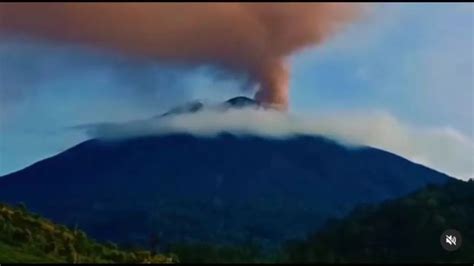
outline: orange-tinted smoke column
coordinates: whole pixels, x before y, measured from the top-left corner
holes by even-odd
[[[0,34],[4,35],[20,33],[53,40],[78,43],[107,49],[147,59],[154,58],[176,62],[199,64],[207,63],[216,64],[232,71],[245,72],[260,85],[256,96],[258,100],[285,108],[288,103],[288,71],[285,61],[289,55],[302,48],[322,42],[343,24],[352,20],[357,13],[357,4],[325,3],[259,3],[202,3],[198,4],[158,3],[55,3],[51,4],[39,3],[2,3],[0,7]]]

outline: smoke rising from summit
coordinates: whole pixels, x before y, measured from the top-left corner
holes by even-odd
[[[255,96],[260,101],[286,108],[288,103],[288,88],[289,70],[285,60],[292,54],[303,48],[323,42],[343,25],[353,20],[359,12],[361,5],[341,3],[275,3],[271,4],[241,3],[202,3],[198,4],[160,3],[63,3],[44,4],[21,3],[9,4],[0,4],[0,34],[21,34],[58,41],[77,43],[111,50],[144,59],[154,59],[187,64],[212,64],[220,66],[231,71],[247,74],[251,80],[259,84],[259,89]]]

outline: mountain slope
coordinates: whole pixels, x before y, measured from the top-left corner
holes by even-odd
[[[161,236],[163,246],[169,242],[245,243],[256,240],[264,246],[274,246],[286,239],[302,237],[330,217],[345,215],[354,205],[365,202],[375,202],[403,195],[430,183],[445,183],[450,177],[381,150],[370,148],[347,148],[325,138],[309,136],[296,136],[286,139],[274,139],[226,134],[207,138],[181,134],[173,134],[165,136],[145,137],[114,141],[90,140],[15,173],[0,178],[0,200],[11,203],[24,202],[33,210],[59,222],[71,225],[77,224],[94,237],[121,243],[145,243],[153,233]]]
[[[448,184],[441,186],[432,186],[400,199],[385,202],[377,206],[369,206],[359,208],[343,219],[338,221],[332,221],[317,233],[313,234],[304,241],[294,242],[286,247],[287,262],[298,263],[339,263],[343,262],[395,263],[412,263],[457,262],[472,263],[474,259],[474,181],[465,182],[452,179]],[[462,234],[462,245],[458,250],[451,252],[445,251],[440,244],[440,236],[446,229],[456,229]]]

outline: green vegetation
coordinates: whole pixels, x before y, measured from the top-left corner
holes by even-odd
[[[303,241],[296,241],[288,244],[285,250],[286,261],[306,263],[311,262],[340,263],[344,262],[391,263],[466,262],[470,263],[474,262],[474,181],[465,182],[454,180],[443,186],[430,186],[406,197],[396,200],[388,201],[377,206],[370,206],[360,207],[353,211],[351,215],[341,220],[328,222],[322,230]],[[445,251],[440,244],[440,236],[447,229],[456,229],[461,233],[463,240],[462,246],[458,250],[451,252]]]
[[[399,263],[474,262],[474,181],[465,182],[453,180],[444,185],[431,185],[405,197],[375,205],[360,206],[345,218],[329,221],[317,232],[303,240],[291,241],[279,249],[265,250],[255,240],[239,246],[229,246],[215,243],[211,244],[199,243],[180,243],[168,245],[164,250],[179,257],[179,262],[188,263],[273,263],[277,262],[294,263]],[[84,232],[58,225],[28,212],[24,205],[14,208],[0,204],[0,263],[14,262],[35,263],[45,262],[56,263],[66,262],[81,263],[108,263],[113,262],[136,263],[167,263],[178,262],[175,256],[153,255],[148,251],[122,251],[113,243],[100,244],[88,238]],[[463,238],[461,248],[452,252],[445,251],[439,243],[441,234],[447,229],[455,229],[461,232]]]
[[[29,213],[24,205],[20,205],[15,208],[4,204],[0,204],[0,263],[114,263],[170,263],[177,262],[177,259],[172,256],[157,255],[153,254],[149,251],[128,251],[120,250],[114,243],[101,244],[91,239],[82,231],[77,229],[70,229],[64,226],[55,224],[37,215]]]
[[[413,263],[454,262],[474,262],[474,181],[465,182],[453,180],[444,185],[432,185],[404,197],[394,200],[390,200],[378,205],[367,205],[356,208],[350,215],[338,220],[330,220],[316,233],[312,234],[305,240],[289,241],[278,251],[265,252],[257,245],[232,246],[201,244],[176,244],[170,246],[170,251],[178,256],[182,262],[209,263],[313,263]],[[447,229],[456,229],[461,232],[463,239],[461,249],[451,252],[445,251],[440,244],[440,236]]]

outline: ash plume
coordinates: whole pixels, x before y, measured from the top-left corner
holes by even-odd
[[[58,41],[77,43],[111,50],[144,59],[157,59],[179,63],[192,64],[215,64],[228,70],[247,74],[252,81],[258,84],[259,88],[255,96],[258,100],[286,109],[288,102],[288,83],[289,75],[286,60],[291,54],[303,48],[323,42],[343,25],[353,20],[359,13],[360,5],[341,3],[204,3],[197,4],[160,3],[4,3],[0,5],[0,34],[23,34]]]

